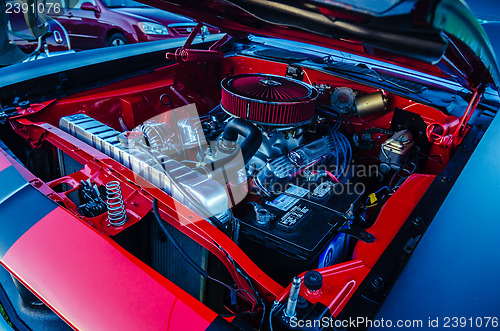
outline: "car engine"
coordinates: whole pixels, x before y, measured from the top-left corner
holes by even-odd
[[[364,232],[355,233],[351,228],[355,210],[359,207],[365,186],[355,177],[356,169],[352,161],[353,155],[351,142],[340,130],[339,115],[317,105],[318,91],[312,86],[288,77],[259,74],[241,74],[222,80],[221,104],[205,115],[199,116],[192,107],[171,111],[167,119],[153,118],[133,130],[120,132],[84,114],[78,114],[62,117],[59,123],[60,128],[116,160],[147,181],[171,195],[175,200],[191,209],[226,233],[265,271],[285,286],[294,275],[305,270],[324,267],[343,261],[348,253],[350,236],[360,237]],[[411,152],[411,133],[405,136],[407,147],[400,151],[382,148],[383,164],[390,169],[406,163],[404,157]],[[377,92],[375,96],[370,95],[375,105],[369,103],[361,107],[385,110],[385,101],[382,94]],[[109,221],[111,226],[120,226],[126,223],[126,211],[122,208],[118,223]]]
[[[290,316],[317,320],[337,314],[389,244],[435,176],[443,170],[463,137],[453,135],[460,120],[437,109],[382,88],[365,85],[324,72],[265,58],[260,53],[254,56],[233,55],[205,62],[181,63],[175,61],[160,69],[38,104],[20,101],[12,108],[17,114],[10,124],[20,140],[8,141],[27,169],[40,179],[40,189],[50,198],[92,229],[219,314],[231,313],[258,327],[264,318],[270,318],[277,329],[289,330]]]

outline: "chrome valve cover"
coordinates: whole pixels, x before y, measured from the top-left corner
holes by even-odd
[[[61,129],[81,140],[119,162],[152,184],[165,191],[179,202],[196,212],[201,216],[206,217],[226,215],[228,208],[228,197],[224,186],[200,173],[165,155],[159,155],[157,150],[151,149],[141,142],[133,142],[127,145],[118,139],[121,133],[106,125],[84,114],[77,114],[61,118],[59,125]],[[171,175],[191,196],[195,198],[210,215],[197,210],[171,182],[163,169]]]

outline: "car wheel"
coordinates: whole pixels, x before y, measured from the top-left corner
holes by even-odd
[[[121,33],[114,33],[107,41],[106,46],[119,46],[127,44],[128,42],[124,35]]]

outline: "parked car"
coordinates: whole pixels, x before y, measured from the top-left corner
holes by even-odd
[[[74,4],[70,1],[64,2],[65,5],[62,12],[52,14],[68,31],[72,45],[76,50],[98,48],[108,46],[117,46],[132,43],[161,40],[188,36],[190,32],[196,23],[189,18],[152,7],[130,0],[93,0],[85,1],[81,0]],[[219,32],[214,28],[204,28],[202,32],[206,34]]]
[[[223,33],[201,36],[202,22],[192,29],[188,37],[96,49],[0,68],[0,78],[0,233],[0,304],[9,323],[16,329],[55,330],[334,330],[388,327],[498,327],[499,266],[497,193],[500,187],[499,67],[488,38],[474,16],[460,0],[383,0],[379,1],[313,0],[309,1],[143,0],[147,4],[215,26]],[[80,31],[70,30],[70,37],[95,31],[90,18]],[[95,18],[107,10],[96,2],[92,10],[80,10]]]

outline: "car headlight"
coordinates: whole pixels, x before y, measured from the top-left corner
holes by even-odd
[[[142,32],[146,34],[153,35],[168,35],[168,29],[164,26],[160,24],[148,22],[139,22],[138,25]]]

